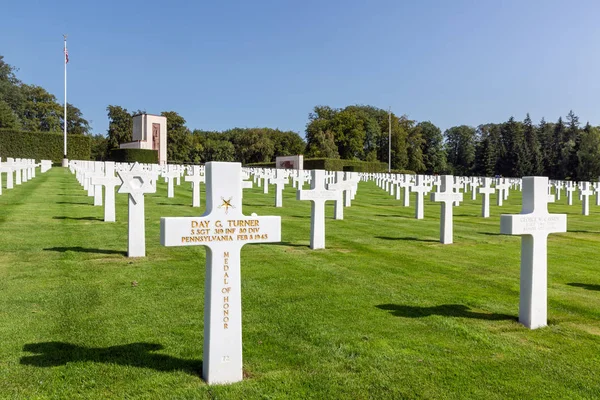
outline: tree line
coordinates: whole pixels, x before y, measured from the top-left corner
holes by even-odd
[[[0,128],[29,131],[35,131],[54,132],[63,130],[64,116],[64,106],[58,102],[55,96],[39,86],[26,84],[20,81],[16,76],[17,69],[4,61],[3,56],[0,54]],[[67,131],[71,134],[87,134],[91,131],[88,121],[84,119],[80,110],[71,104],[67,104]]]
[[[175,111],[164,111],[160,114],[167,117],[167,151],[169,161],[175,163],[202,163],[210,161],[237,161],[245,164],[256,162],[273,162],[276,156],[303,154],[309,158],[337,158],[390,163],[393,170],[408,170],[416,173],[490,176],[499,175],[515,177],[530,175],[541,175],[556,179],[595,180],[600,176],[600,128],[588,124],[582,125],[573,111],[553,122],[548,122],[543,118],[535,125],[528,114],[522,122],[510,117],[506,122],[482,124],[476,127],[464,125],[452,127],[444,131],[429,121],[418,122],[401,115],[368,105],[352,105],[341,109],[319,105],[308,116],[304,139],[297,132],[268,128],[234,128],[219,132],[187,128],[185,119]],[[17,79],[14,67],[6,63],[0,54],[0,128],[29,131],[63,131],[63,109],[55,97],[40,86],[26,84]],[[107,133],[92,135],[89,124],[77,107],[67,104],[67,133],[92,136],[92,158],[99,160],[107,159],[111,149],[131,140],[133,123],[131,118],[142,110],[129,111],[119,105],[108,105],[107,110],[109,125]]]

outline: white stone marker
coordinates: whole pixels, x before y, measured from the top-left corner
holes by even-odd
[[[566,187],[567,197],[567,201],[568,205],[572,205],[573,203],[573,195],[572,195],[576,188],[575,187],[570,181]]]
[[[582,182],[582,187],[580,191],[580,194],[582,202],[582,215],[587,216],[589,215],[589,198],[593,193],[591,189],[590,188],[590,183],[588,182]]]
[[[567,232],[567,218],[565,214],[549,214],[547,210],[548,193],[547,195],[548,177],[523,177],[523,198],[521,215],[501,215],[501,234],[522,235],[521,244],[520,302],[519,307],[519,322],[531,329],[547,326],[547,238],[550,233]]]
[[[423,180],[424,179],[422,175],[416,175],[416,181],[415,185],[410,188],[411,192],[416,192],[416,196],[415,219],[424,219],[424,193],[430,189],[424,185]]]
[[[492,178],[484,178],[484,186],[479,188],[479,192],[482,196],[482,218],[489,218],[490,214],[490,195],[495,192],[495,188],[491,187]]]
[[[122,183],[117,193],[125,193],[129,194],[128,214],[128,257],[145,257],[145,218],[144,193],[156,193],[156,187],[152,182],[152,176],[151,172],[143,171],[140,165],[136,162],[133,166],[130,171],[119,171],[118,174]]]
[[[441,182],[441,190],[438,192],[431,193],[431,200],[435,202],[441,202],[440,235],[440,242],[443,244],[449,244],[453,243],[453,205],[463,201],[463,194],[459,192],[454,192],[453,187],[454,177],[451,175],[443,175]]]
[[[122,183],[121,179],[115,175],[115,163],[111,161],[106,161],[104,164],[105,176],[96,176],[92,178],[92,184],[104,186],[104,222],[116,222],[115,207],[115,197],[114,188]]]
[[[325,202],[328,200],[337,200],[341,196],[341,192],[326,189],[325,184],[326,171],[322,170],[311,170],[311,177],[310,190],[297,190],[297,200],[309,200],[312,202],[311,207],[311,228],[310,249],[325,249]]]
[[[344,216],[343,209],[346,205],[344,198],[348,199],[347,203],[349,204],[350,196],[350,192],[352,184],[349,180],[345,180],[344,177],[345,173],[342,171],[335,171],[335,183],[331,183],[327,185],[327,189],[332,190],[340,191],[341,193],[338,199],[336,199],[334,206],[334,219],[339,220],[343,220]]]
[[[200,207],[200,183],[205,183],[205,176],[201,175],[201,171],[200,166],[195,165],[191,167],[193,171],[192,175],[186,175],[183,179],[187,182],[192,182],[192,190],[193,194],[192,199],[193,204],[191,205],[194,207]]]
[[[103,189],[103,185],[99,184],[93,184],[95,177],[101,177],[105,175],[102,170],[103,162],[99,161],[94,162],[94,173],[90,175],[90,184],[92,184],[94,192],[94,199],[93,206],[102,206]]]
[[[176,178],[181,175],[179,173],[173,166],[169,166],[169,170],[163,174],[163,177],[167,179],[168,187],[168,193],[167,197],[170,198],[174,198],[174,188],[175,178]]]
[[[243,216],[242,211],[241,163],[208,162],[206,166],[206,213],[200,217],[184,217],[162,218],[160,231],[161,245],[168,246],[180,246],[203,245],[207,247],[206,264],[204,324],[203,378],[210,384],[223,384],[237,382],[243,380],[242,367],[242,346],[240,254],[242,246],[249,243],[262,243],[279,242],[281,234],[281,218],[277,216]]]
[[[277,169],[275,177],[270,178],[270,183],[275,185],[276,188],[275,193],[275,207],[281,208],[282,206],[283,189],[288,182],[288,178],[285,173],[285,170],[281,169]]]
[[[7,161],[5,167],[7,167],[7,179],[6,188],[9,189],[13,189],[14,187],[14,174],[13,176],[14,168],[14,159],[12,158],[7,158]]]

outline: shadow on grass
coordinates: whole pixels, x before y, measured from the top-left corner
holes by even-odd
[[[437,243],[441,242],[439,240],[427,239],[422,239],[414,237],[397,237],[379,236],[375,236],[375,238],[385,240],[396,241],[394,240],[409,241],[417,241],[424,242]]]
[[[389,215],[381,214],[377,214],[374,216],[378,217],[391,218],[402,218],[411,219],[415,219],[414,216],[398,215],[393,215],[387,214]]]
[[[288,242],[276,242],[274,243],[270,243],[270,244],[282,246],[289,247],[303,247],[308,248],[311,246],[307,245],[300,244]]]
[[[58,216],[54,216],[53,219],[62,220],[77,220],[96,221],[103,221],[103,218],[95,217],[78,217]]]
[[[86,253],[109,254],[119,254],[125,256],[128,254],[124,251],[115,250],[101,249],[85,248],[78,246],[74,247],[59,247],[45,248],[44,251],[50,251],[61,252],[63,253],[68,251]]]
[[[487,320],[518,320],[518,318],[512,315],[491,313],[483,313],[470,311],[469,307],[459,304],[447,304],[431,307],[408,306],[392,304],[384,304],[376,306],[379,309],[391,311],[390,314],[400,317],[413,318],[420,318],[435,315],[464,318],[469,318]]]
[[[567,233],[588,233],[595,234],[599,233],[597,231],[581,230],[567,230]]]
[[[600,291],[600,285],[596,284],[576,283],[567,283],[567,285],[575,287],[583,288],[589,290],[596,291]]]
[[[63,342],[44,342],[27,344],[23,348],[23,352],[36,353],[35,355],[21,357],[20,364],[41,367],[48,367],[61,366],[71,362],[94,362],[148,368],[163,372],[184,371],[192,375],[200,376],[202,369],[202,361],[183,359],[161,354],[151,353],[163,349],[163,345],[151,343],[134,343],[103,348],[91,348]]]
[[[85,205],[92,205],[92,203],[90,202],[72,202],[58,201],[60,202],[56,202],[56,204],[71,204],[80,205],[78,204]]]
[[[501,233],[489,232],[477,232],[477,234],[479,234],[491,236],[512,236],[510,235],[506,235]]]

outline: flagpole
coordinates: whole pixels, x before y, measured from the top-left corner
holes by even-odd
[[[64,118],[63,122],[64,130],[64,150],[63,167],[67,167],[68,162],[67,155],[67,34],[63,35],[64,41]]]

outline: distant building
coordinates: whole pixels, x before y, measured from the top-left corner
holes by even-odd
[[[158,151],[158,156],[159,164],[163,165],[167,163],[167,118],[162,115],[142,114],[133,115],[133,129],[132,142],[119,144],[121,149],[128,148],[154,150]]]

